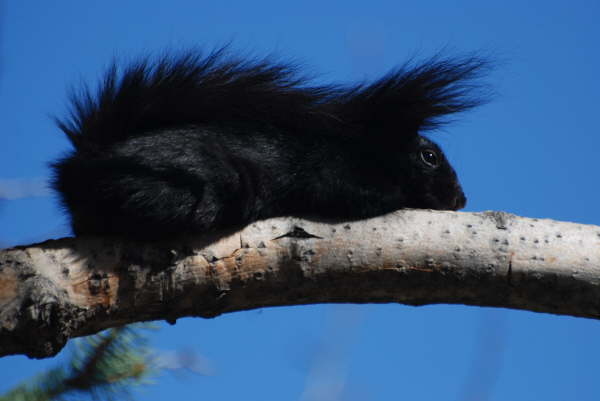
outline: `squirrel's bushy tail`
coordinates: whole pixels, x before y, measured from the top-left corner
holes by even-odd
[[[130,137],[162,129],[192,125],[242,124],[251,128],[272,127],[286,134],[309,132],[338,133],[342,134],[363,133],[368,127],[368,134],[390,135],[434,128],[447,120],[443,117],[469,109],[483,102],[477,80],[490,64],[481,57],[445,58],[438,56],[421,63],[408,63],[371,84],[316,86],[299,74],[297,66],[263,59],[246,61],[231,56],[225,46],[206,55],[197,50],[169,53],[157,59],[144,58],[123,68],[114,64],[108,69],[96,92],[87,87],[71,94],[71,115],[65,119],[55,119],[58,125],[79,152],[100,151],[106,147]]]

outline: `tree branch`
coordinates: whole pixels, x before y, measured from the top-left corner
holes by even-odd
[[[104,329],[139,321],[162,319],[172,322],[183,316],[215,317],[223,313],[262,307],[319,303],[400,303],[414,305],[449,303],[504,307],[593,318],[600,318],[600,227],[547,220],[523,218],[501,212],[467,213],[414,210],[404,210],[380,217],[356,222],[326,223],[290,218],[273,219],[255,223],[239,232],[218,237],[154,243],[143,243],[107,238],[68,238],[0,251],[0,355],[23,354],[38,358],[55,355],[70,338],[92,334]]]

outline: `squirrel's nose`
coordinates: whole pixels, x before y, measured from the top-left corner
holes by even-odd
[[[459,210],[465,207],[467,200],[463,192],[461,190],[460,193],[455,197],[454,201],[454,205],[453,210]]]

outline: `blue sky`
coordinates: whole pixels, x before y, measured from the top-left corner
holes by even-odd
[[[530,2],[428,1],[317,2],[235,1],[66,1],[30,2],[5,0],[0,21],[0,198],[0,245],[9,246],[69,235],[67,223],[51,193],[43,185],[49,174],[47,163],[69,149],[67,142],[49,117],[66,113],[66,89],[83,81],[93,83],[114,57],[124,59],[171,47],[203,46],[209,48],[231,41],[238,51],[260,55],[272,53],[301,62],[322,81],[349,82],[377,77],[416,54],[426,57],[445,47],[447,54],[478,50],[495,57],[497,66],[487,79],[496,94],[492,103],[462,116],[461,120],[430,136],[442,146],[458,172],[469,201],[466,211],[502,210],[525,216],[600,224],[598,151],[600,144],[597,113],[600,105],[600,58],[598,50],[600,3],[596,1],[534,1]],[[191,399],[257,401],[461,400],[600,400],[598,373],[600,362],[600,321],[499,309],[441,305],[416,308],[399,305],[316,305],[303,307],[264,309],[226,315],[211,320],[184,319],[151,335],[153,343],[159,351],[185,350],[204,359],[209,376],[163,374],[155,384],[135,394],[138,400]],[[0,392],[61,359],[34,361],[19,356],[0,359]]]

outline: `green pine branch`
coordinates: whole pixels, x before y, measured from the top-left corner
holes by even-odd
[[[32,401],[61,400],[76,394],[83,395],[88,395],[94,399],[110,399],[127,394],[132,386],[142,384],[150,374],[155,373],[149,350],[146,345],[146,339],[141,333],[139,326],[124,326],[119,328],[110,329],[102,333],[79,340],[69,362],[49,370],[34,378],[22,384],[0,397],[0,401]]]

